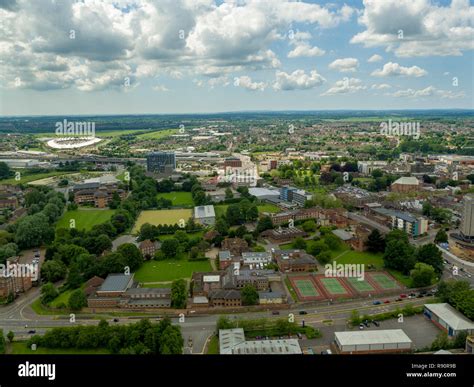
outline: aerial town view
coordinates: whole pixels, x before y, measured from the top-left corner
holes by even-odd
[[[133,375],[141,363],[144,372],[165,372],[168,367],[186,371],[193,382],[226,372],[215,364],[233,368],[237,378],[251,377],[257,363],[261,379],[309,370],[335,372],[362,359],[377,369],[376,377],[365,376],[360,384],[381,386],[381,377],[414,384],[473,385],[474,335],[474,3],[469,0],[226,1],[204,0],[0,0],[0,364],[1,387],[26,383],[66,385],[66,373],[80,370],[82,386],[95,377],[90,369],[100,363],[107,378],[127,378],[119,370]]]

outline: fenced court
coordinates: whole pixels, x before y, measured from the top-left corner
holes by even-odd
[[[364,293],[375,292],[375,289],[366,279],[359,281],[357,277],[348,277],[347,280],[354,290],[360,293]]]
[[[400,289],[402,288],[400,284],[392,277],[388,273],[380,272],[373,272],[365,274],[369,282],[377,288],[381,292]]]
[[[329,297],[348,296],[352,294],[352,293],[345,283],[344,283],[342,278],[335,278],[319,277],[318,279],[319,283],[323,286],[326,292]]]
[[[288,277],[292,286],[295,291],[297,295],[299,300],[304,301],[311,301],[324,299],[325,297],[317,287],[315,283],[310,275],[304,275],[298,276]]]

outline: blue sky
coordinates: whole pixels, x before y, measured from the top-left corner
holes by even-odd
[[[0,115],[65,114],[194,113],[245,110],[275,110],[447,108],[473,108],[473,67],[474,5],[468,0],[439,1],[419,0],[312,1],[298,2],[279,0],[258,1],[166,0],[86,0],[82,2],[51,0],[9,0],[1,3],[0,16],[4,22],[0,28]]]

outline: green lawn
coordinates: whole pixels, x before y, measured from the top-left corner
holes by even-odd
[[[137,233],[140,229],[143,224],[148,223],[152,225],[167,224],[171,225],[178,224],[182,219],[186,223],[190,217],[192,217],[192,209],[173,209],[171,210],[146,210],[141,212],[133,228],[132,233]]]
[[[228,205],[224,205],[226,204],[222,205],[218,205],[214,206],[216,217],[216,218],[218,217],[225,216]]]
[[[273,213],[277,213],[281,212],[281,209],[277,206],[269,203],[265,203],[265,204],[258,205],[258,209],[259,213],[266,212]]]
[[[218,337],[214,335],[210,340],[207,347],[207,354],[212,355],[218,355],[219,353],[219,339]]]
[[[111,354],[108,350],[104,348],[94,349],[76,349],[46,348],[38,347],[34,352],[31,348],[27,346],[26,342],[22,341],[12,342],[12,354],[22,354],[20,355],[28,354],[49,355],[53,354],[57,355],[70,354],[80,354],[84,355],[95,354]]]
[[[29,183],[34,181],[39,180],[46,178],[58,176],[66,176],[75,172],[54,171],[43,173],[34,173],[30,174],[24,171],[20,170],[15,170],[20,172],[20,179],[16,181],[15,177],[3,180],[0,180],[0,184],[16,185]]]
[[[74,290],[67,290],[57,296],[54,300],[49,303],[49,306],[53,308],[58,308],[61,304],[65,304],[67,307],[69,300],[69,298],[71,294]]]
[[[179,134],[179,130],[177,129],[164,129],[166,130],[153,131],[136,136],[141,139],[150,139],[155,140],[163,138],[170,136],[174,134]]]
[[[67,211],[58,222],[55,229],[64,228],[69,228],[71,219],[75,219],[75,228],[79,230],[84,229],[88,232],[95,225],[99,224],[104,223],[109,220],[115,212],[115,210],[102,209],[77,209],[79,210]]]
[[[186,279],[191,278],[193,272],[200,272],[213,271],[208,260],[192,262],[185,259],[173,259],[171,260],[156,261],[154,260],[148,261],[143,264],[135,274],[134,279],[139,282],[152,282],[171,281],[182,278]]]
[[[175,206],[182,207],[180,206],[187,207],[194,206],[194,203],[192,198],[192,194],[190,192],[178,191],[180,192],[160,193],[157,196],[158,199],[161,198],[167,199],[172,201],[172,205]]]

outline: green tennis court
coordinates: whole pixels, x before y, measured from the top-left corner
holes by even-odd
[[[320,280],[322,284],[325,288],[330,294],[335,295],[347,294],[348,292],[344,287],[339,281],[338,279],[334,278],[321,278]]]
[[[299,292],[302,297],[318,297],[319,293],[311,280],[297,279],[293,281]]]
[[[359,281],[357,277],[353,277],[346,278],[350,284],[356,291],[360,292],[364,292],[375,291],[374,287],[364,279],[364,280]]]
[[[373,281],[381,288],[385,290],[398,289],[400,288],[399,284],[393,279],[391,278],[387,275],[383,273],[370,273],[370,275]]]

